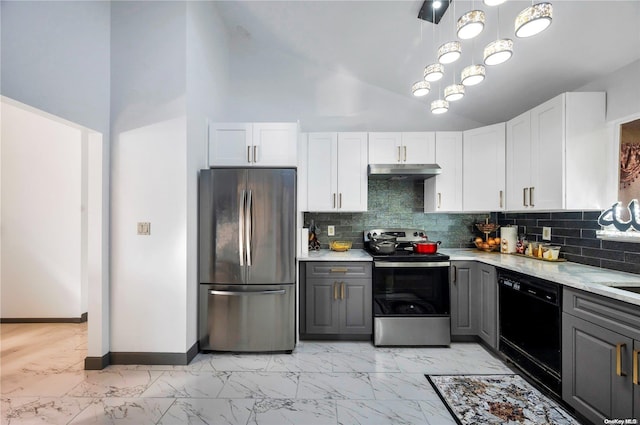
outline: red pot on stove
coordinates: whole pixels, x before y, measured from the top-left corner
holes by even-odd
[[[434,242],[428,241],[419,242],[413,243],[413,252],[421,254],[434,254],[437,252],[437,248],[441,241]]]

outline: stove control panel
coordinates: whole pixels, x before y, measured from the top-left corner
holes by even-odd
[[[372,239],[382,236],[395,237],[398,243],[407,242],[418,242],[427,238],[426,230],[422,229],[391,228],[375,229],[364,231],[364,242],[368,242]]]

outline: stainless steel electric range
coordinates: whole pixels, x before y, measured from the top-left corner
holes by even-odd
[[[433,254],[419,254],[414,251],[413,243],[425,241],[426,235],[425,229],[373,229],[364,232],[365,249],[373,256],[373,300],[374,322],[374,346],[445,346],[450,344],[450,321],[449,256],[437,252]]]

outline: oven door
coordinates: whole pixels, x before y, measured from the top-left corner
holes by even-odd
[[[447,261],[444,266],[440,263],[384,262],[375,262],[374,267],[373,285],[374,317],[401,317],[450,316],[449,266]]]
[[[374,314],[374,346],[449,346],[450,340],[449,262],[428,263],[420,264],[413,262],[374,262],[373,276]]]

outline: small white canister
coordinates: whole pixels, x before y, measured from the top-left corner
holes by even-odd
[[[518,226],[514,225],[510,226],[502,226],[500,229],[501,246],[500,253],[512,253],[516,252],[517,234]]]

